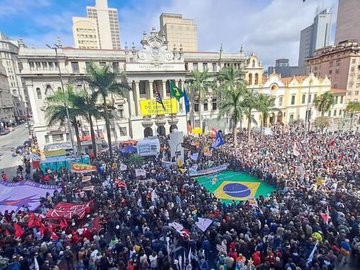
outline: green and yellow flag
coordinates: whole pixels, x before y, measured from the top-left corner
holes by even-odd
[[[171,81],[170,84],[170,93],[171,97],[175,97],[178,101],[184,96],[184,92],[179,88],[175,85],[175,83]]]

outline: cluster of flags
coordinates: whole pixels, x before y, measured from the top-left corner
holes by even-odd
[[[172,80],[170,83],[170,96],[176,98],[178,102],[182,98],[184,98],[186,114],[187,113],[189,112],[189,100],[188,98],[185,89],[183,92],[179,87],[178,88]],[[156,102],[158,102],[162,107],[165,111],[165,106],[163,102],[162,98],[159,92],[156,90],[155,94]]]

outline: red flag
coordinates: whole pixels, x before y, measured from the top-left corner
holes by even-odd
[[[39,229],[39,230],[42,236],[44,236],[44,235],[46,228],[44,224],[42,222]]]
[[[321,218],[325,221],[326,224],[330,223],[329,222],[329,218],[330,218],[328,206],[327,207],[326,213],[320,213]]]
[[[19,224],[14,224],[15,232],[15,236],[16,238],[20,238],[23,234],[24,232],[22,228]]]
[[[51,231],[51,240],[58,240],[59,238],[52,229]]]
[[[93,219],[92,224],[93,232],[94,230],[97,234],[100,230],[101,228],[100,222],[100,220],[99,216],[97,216]]]
[[[9,233],[8,229],[5,230],[5,235],[8,236],[10,235],[10,231]]]
[[[182,229],[180,233],[182,236],[182,237],[187,238],[191,237],[190,236],[190,232],[186,229]]]
[[[28,221],[28,227],[31,228],[35,226],[35,215],[34,213],[30,213]]]
[[[68,224],[65,218],[61,218],[60,220],[60,224],[59,224],[61,229],[63,229],[68,227]]]
[[[35,220],[34,223],[36,227],[40,227],[42,223],[42,218],[40,214]]]
[[[126,183],[120,180],[121,179],[116,179],[115,182],[119,188],[126,188],[127,187]]]

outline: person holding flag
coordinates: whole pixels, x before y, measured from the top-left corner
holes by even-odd
[[[215,150],[219,147],[224,144],[224,143],[223,139],[221,135],[221,131],[217,131],[215,139],[211,147],[214,151]]]

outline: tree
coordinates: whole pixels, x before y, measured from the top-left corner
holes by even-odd
[[[219,117],[226,116],[230,117],[232,121],[232,125],[234,141],[234,145],[237,146],[237,127],[238,121],[242,120],[243,116],[243,112],[242,101],[244,93],[246,90],[245,84],[239,84],[238,87],[225,88],[225,92],[224,90],[219,104]]]
[[[352,130],[353,124],[354,115],[358,113],[360,113],[360,102],[349,102],[346,107],[345,110],[347,112],[351,114],[351,119],[350,130]]]
[[[331,118],[329,117],[323,116],[319,116],[321,117],[317,117],[314,122],[314,126],[317,128],[324,130],[328,128],[329,126],[330,128],[331,122]]]
[[[271,111],[275,110],[278,111],[278,109],[273,107],[275,107],[275,97],[269,95],[263,94],[259,94],[258,97],[257,110],[262,114],[261,127],[261,133],[264,125],[266,126],[266,121]]]
[[[84,112],[81,108],[76,105],[77,104],[76,100],[80,97],[74,92],[72,85],[68,85],[64,92],[62,89],[57,90],[52,96],[47,97],[47,101],[49,105],[47,106],[46,111],[46,118],[50,127],[57,123],[60,123],[60,125],[64,125],[66,117],[67,119],[66,107],[68,108],[69,116],[69,120],[75,131],[77,142],[77,150],[79,154],[81,151],[81,143],[79,129],[80,123],[78,120],[79,117],[83,116]]]
[[[81,109],[84,113],[83,115],[89,123],[90,127],[90,134],[91,136],[93,153],[95,157],[97,156],[97,152],[96,139],[93,122],[93,118],[98,119],[103,117],[103,114],[100,109],[96,104],[97,100],[97,95],[93,93],[89,94],[85,87],[84,87],[80,93],[79,96],[76,97],[75,101],[75,105]]]
[[[335,101],[334,95],[329,91],[327,91],[319,96],[315,99],[314,103],[317,109],[321,114],[321,116],[324,116],[324,113],[328,112],[333,105],[334,105]]]
[[[98,98],[99,97],[102,99],[103,115],[104,116],[107,133],[107,137],[109,148],[110,158],[113,159],[112,144],[111,138],[110,121],[109,105],[107,100],[110,95],[114,95],[123,96],[129,88],[124,75],[121,76],[121,82],[116,82],[116,73],[112,72],[109,66],[99,67],[93,66],[95,65],[90,65],[87,71],[88,75],[85,79],[89,86],[93,91],[94,97]]]
[[[191,76],[192,74],[192,79],[188,80],[189,84],[189,88],[188,95],[191,105],[190,111],[190,115],[192,123],[193,128],[195,123],[194,116],[194,105],[197,100],[199,103],[198,111],[200,128],[202,129],[201,114],[201,103],[204,102],[206,94],[208,94],[210,88],[212,84],[213,83],[209,81],[209,75],[207,71],[202,72],[198,71],[192,71]]]
[[[251,136],[251,123],[257,123],[252,114],[253,110],[257,108],[258,108],[259,100],[259,94],[253,89],[249,90],[247,89],[244,96],[242,108],[243,106],[244,110],[244,111],[247,118],[247,125],[248,141],[249,143]]]

